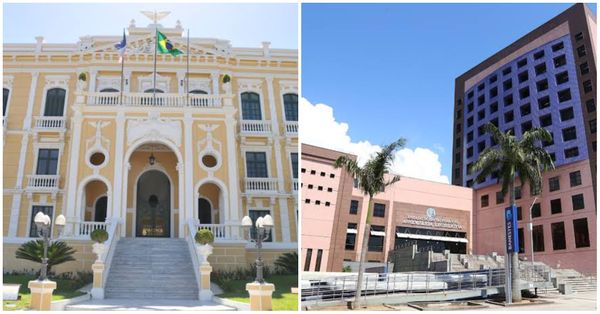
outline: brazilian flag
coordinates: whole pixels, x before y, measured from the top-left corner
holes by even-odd
[[[160,53],[167,53],[173,55],[171,56],[176,56],[182,54],[184,53],[178,49],[175,48],[171,42],[167,38],[165,35],[158,31],[157,32],[157,51]]]

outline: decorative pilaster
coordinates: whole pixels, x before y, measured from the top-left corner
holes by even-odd
[[[182,225],[181,225],[179,230],[183,230],[184,222],[194,217],[193,212],[195,200],[194,197],[197,191],[193,191],[194,187],[193,179],[194,171],[194,164],[193,151],[195,146],[193,144],[193,123],[192,114],[187,111],[184,115],[184,138],[185,148],[183,165],[187,171],[183,172],[184,183],[181,187],[185,187],[185,205],[184,210],[180,210],[180,216],[185,210],[185,220],[181,220]],[[182,236],[184,236],[183,232],[180,232]]]
[[[273,77],[271,76],[267,76],[266,78],[268,95],[269,105],[270,110],[271,114],[271,119],[273,132],[276,137],[279,136],[279,131],[278,118],[275,104],[275,100],[273,82]]]
[[[211,82],[212,87],[212,91],[213,95],[218,95],[219,93],[219,82],[220,72],[216,71],[217,72],[211,72],[210,76],[212,83]]]
[[[185,219],[188,215],[187,214],[191,209],[188,208],[188,206],[185,206],[186,199],[189,198],[185,191],[189,188],[184,185],[184,181],[190,175],[184,171],[186,167],[185,167],[183,163],[179,162],[176,167],[176,169],[178,172],[178,180],[179,202],[179,209],[178,213],[179,215],[178,219],[179,229],[179,233],[178,238],[184,238],[185,236],[184,228],[185,224]],[[186,172],[191,172],[190,170]]]
[[[27,130],[31,129],[32,115],[35,98],[35,93],[37,89],[37,81],[39,76],[39,72],[32,72],[32,78],[30,87],[30,91],[28,101],[26,114],[24,120],[23,126],[23,130]]]
[[[71,118],[72,128],[72,132],[71,145],[67,162],[69,166],[68,173],[66,201],[66,218],[68,223],[65,230],[66,234],[72,234],[73,222],[79,221],[81,217],[77,217],[81,212],[77,210],[76,206],[77,206],[76,202],[77,196],[76,197],[78,179],[79,155],[81,140],[82,119],[82,115],[79,101],[82,101],[83,96],[77,95],[76,103],[73,107],[73,117]]]
[[[121,216],[122,207],[121,203],[122,195],[128,191],[123,191],[123,180],[124,174],[123,164],[125,127],[125,116],[123,112],[119,111],[116,116],[116,128],[115,151],[113,154],[115,159],[114,176],[114,194],[112,200],[113,200],[112,213],[107,213],[107,217],[120,217],[125,221],[126,216]],[[127,228],[121,228],[121,230],[125,230]]]
[[[89,81],[89,92],[92,93],[96,91],[96,85],[97,71],[95,70],[93,70],[89,72],[90,76]]]
[[[30,306],[31,310],[42,311],[49,311],[51,308],[52,294],[57,286],[55,282],[48,280],[41,281],[34,280],[29,281],[28,286],[31,292],[31,301]]]
[[[239,183],[238,168],[237,164],[238,158],[237,154],[235,133],[237,121],[234,117],[235,111],[233,107],[231,96],[224,96],[225,105],[224,109],[226,116],[225,124],[226,126],[227,150],[227,161],[229,197],[229,208],[225,212],[225,222],[235,225],[239,225],[241,214],[241,208],[239,200]],[[233,228],[234,232],[234,236],[238,236],[238,228]]]

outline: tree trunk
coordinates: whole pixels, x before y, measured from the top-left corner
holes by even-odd
[[[370,196],[369,199],[367,214],[363,235],[363,241],[361,247],[359,263],[359,267],[355,299],[353,306],[353,309],[361,309],[361,299],[362,287],[364,271],[364,262],[365,262],[368,249],[368,242],[370,234],[370,225],[372,212],[373,200],[372,196]]]
[[[511,264],[511,278],[512,302],[520,302],[522,301],[520,285],[520,280],[518,252],[519,248],[517,246],[514,253],[510,253]],[[509,186],[510,192],[510,202],[511,206],[516,206],[515,189],[515,179],[513,174],[511,182]],[[514,230],[514,232],[518,232],[518,230]]]

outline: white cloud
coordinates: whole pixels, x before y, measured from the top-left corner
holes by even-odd
[[[372,154],[380,150],[380,146],[372,144],[368,141],[363,141],[353,142],[348,133],[349,125],[346,123],[336,121],[332,107],[324,104],[318,104],[314,105],[304,98],[301,98],[300,105],[300,139],[304,143],[340,151],[357,155],[359,164],[364,164]],[[418,147],[413,150],[408,148],[404,148],[399,150],[395,153],[394,160],[391,168],[392,172],[407,176],[445,183],[449,183],[448,177],[441,174],[442,166],[438,155],[430,149]]]

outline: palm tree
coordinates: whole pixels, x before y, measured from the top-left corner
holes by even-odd
[[[484,126],[485,133],[490,133],[493,140],[498,146],[486,148],[481,154],[473,166],[473,171],[480,171],[476,179],[477,182],[483,182],[487,176],[493,173],[498,173],[498,181],[502,183],[502,192],[505,196],[507,190],[510,194],[510,205],[515,207],[515,179],[518,175],[522,187],[528,181],[533,190],[541,189],[542,172],[551,169],[555,169],[551,157],[545,149],[537,145],[539,141],[551,141],[553,136],[544,128],[534,128],[525,132],[519,140],[509,131],[503,133],[493,124],[489,123]],[[513,252],[510,257],[512,262],[511,273],[511,279],[513,301],[518,302],[522,300],[519,282],[518,252]]]
[[[60,241],[55,241],[48,248],[48,259],[47,272],[50,273],[52,267],[69,261],[75,261],[74,254],[75,250],[64,242]],[[15,254],[16,258],[28,260],[41,264],[43,255],[43,240],[32,240],[21,245],[17,250]]]
[[[362,288],[363,273],[364,273],[363,265],[365,261],[368,248],[368,244],[373,207],[373,196],[382,191],[388,186],[400,180],[400,176],[395,175],[387,181],[383,176],[387,173],[393,159],[393,153],[399,148],[403,147],[406,143],[406,139],[400,138],[400,139],[386,146],[379,152],[369,160],[361,168],[356,161],[346,156],[341,156],[335,161],[334,168],[344,168],[358,183],[359,188],[363,191],[364,194],[369,196],[368,209],[366,216],[362,246],[360,254],[358,278],[354,304],[353,309],[360,308],[360,300]]]

